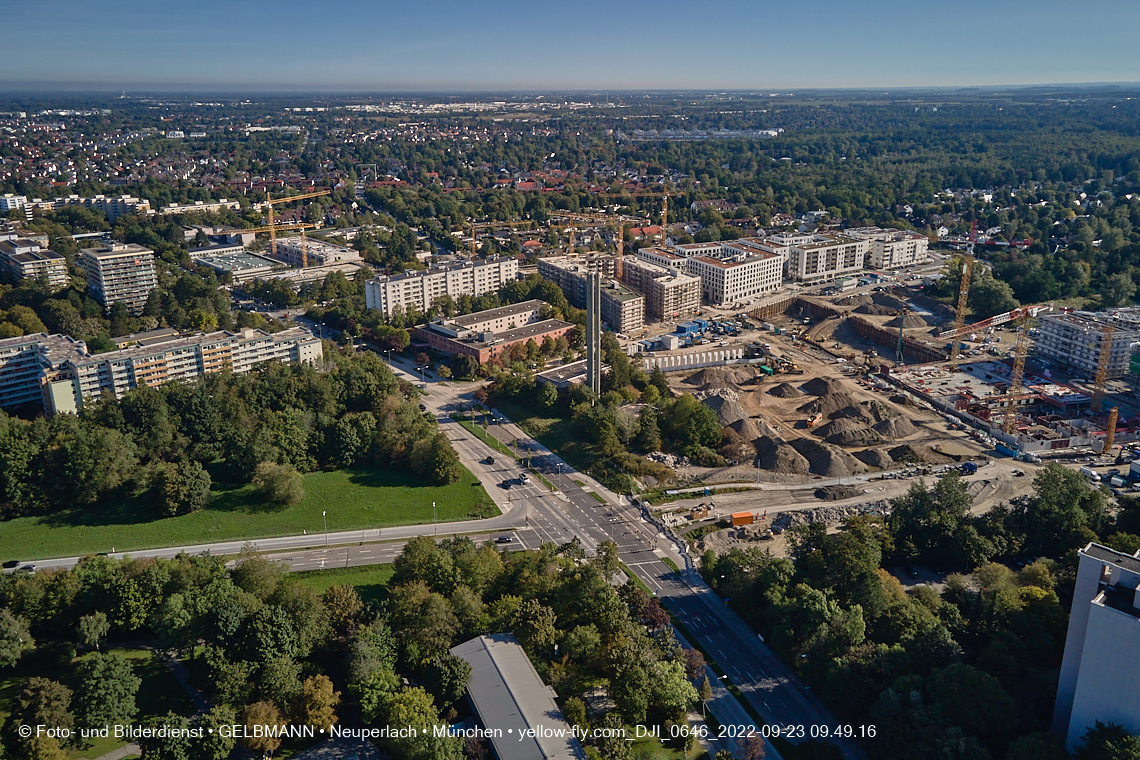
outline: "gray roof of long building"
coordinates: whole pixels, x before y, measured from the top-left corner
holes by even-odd
[[[543,683],[525,651],[512,634],[498,634],[478,637],[450,649],[451,653],[467,661],[473,669],[466,688],[483,725],[491,729],[502,729],[503,737],[491,739],[499,760],[581,760],[585,755],[580,743],[570,735],[571,728],[563,718],[554,700],[555,691]],[[560,737],[530,736],[522,732],[541,727],[564,734]]]
[[[547,304],[537,298],[530,300],[486,310],[462,316],[456,317],[452,320],[455,324],[465,327],[492,319],[508,317],[541,308]]]

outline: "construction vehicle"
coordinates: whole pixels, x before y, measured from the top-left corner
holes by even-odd
[[[821,422],[823,418],[823,413],[818,413],[813,416],[807,420],[807,427],[812,428]]]
[[[265,203],[267,211],[267,218],[269,230],[271,238],[271,253],[275,256],[277,252],[276,238],[273,208],[274,205],[282,204],[332,194],[330,189],[305,193],[274,199],[267,199]],[[302,268],[307,267],[307,253],[302,243]]]
[[[764,375],[771,376],[775,374],[775,370],[770,367],[766,365],[760,365],[758,368]]]
[[[974,462],[963,462],[960,468],[961,475],[975,475],[978,471],[978,465]]]

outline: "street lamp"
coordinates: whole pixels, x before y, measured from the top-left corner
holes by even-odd
[[[381,351],[386,354],[387,362],[391,368],[392,365],[391,355],[394,349],[387,349]]]
[[[558,469],[558,478],[559,490],[564,490],[563,485],[561,469],[562,467],[562,463],[558,461],[557,465]]]
[[[433,510],[433,527],[435,535],[438,535],[438,529],[437,516],[436,503],[434,500],[432,504]]]
[[[327,511],[322,511],[322,518],[324,526],[325,540],[325,545],[327,549],[328,543],[327,518]]]
[[[614,527],[614,523],[617,522],[617,518],[610,518],[610,539],[612,543],[614,540],[613,531]]]
[[[426,389],[426,378],[425,371],[427,367],[426,365],[415,368],[421,372],[421,380],[422,384]]]

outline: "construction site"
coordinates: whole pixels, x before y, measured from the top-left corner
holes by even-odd
[[[881,514],[915,482],[955,469],[967,478],[976,513],[1028,496],[1036,468],[1051,461],[1109,466],[1124,462],[1127,444],[1140,438],[1136,394],[1123,379],[1140,338],[1134,313],[1089,313],[1058,309],[1047,303],[1023,308],[967,324],[963,295],[957,311],[929,298],[914,284],[894,282],[847,295],[798,295],[774,299],[747,314],[760,334],[749,346],[752,359],[667,374],[676,393],[690,393],[714,410],[724,430],[725,469],[696,468],[679,459],[667,462],[680,476],[662,518],[684,530],[702,530],[694,550],[721,550],[758,541],[781,553],[783,528],[805,521],[823,521],[834,526],[851,514]]]

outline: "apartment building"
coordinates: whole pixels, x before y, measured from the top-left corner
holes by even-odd
[[[0,195],[0,212],[6,213],[15,210],[23,209],[27,205],[28,201],[26,196],[8,193]]]
[[[605,280],[602,285],[600,311],[601,317],[614,331],[626,334],[642,331],[645,323],[645,297],[614,280]],[[587,301],[587,274],[592,271],[599,271],[587,263],[583,263],[583,257],[548,257],[538,259],[537,266],[539,275],[559,285],[570,303],[579,308],[585,308]]]
[[[1129,364],[1133,348],[1140,340],[1140,333],[1134,324],[1106,313],[1074,312],[1042,315],[1039,322],[1039,330],[1034,342],[1034,349],[1040,356],[1060,362],[1083,374],[1090,379],[1096,376],[1108,326],[1113,328],[1108,362],[1107,377],[1111,379],[1121,377],[1129,372]]]
[[[787,279],[812,283],[829,281],[857,273],[864,268],[866,255],[870,245],[868,240],[851,238],[843,235],[821,234],[781,234],[765,237],[762,243],[772,247],[773,251],[786,251],[784,274]]]
[[[1066,748],[1072,751],[1087,730],[1098,722],[1119,724],[1130,734],[1140,734],[1140,694],[1135,687],[1140,681],[1140,558],[1091,543],[1078,552],[1079,561],[1052,724],[1053,733],[1064,739]]]
[[[103,247],[82,249],[77,261],[87,272],[88,292],[108,310],[117,302],[123,302],[132,314],[139,314],[145,306],[150,291],[158,286],[154,263],[153,251],[140,245],[132,243],[112,243]]]
[[[0,408],[15,408],[33,405],[45,405],[43,385],[45,379],[56,378],[64,364],[70,360],[88,356],[85,342],[67,336],[37,333],[28,335],[0,340]]]
[[[361,257],[358,251],[321,240],[295,236],[284,238],[278,238],[275,258],[288,264],[300,267],[307,256],[307,266],[322,266],[330,264],[360,261]]]
[[[623,257],[623,276],[627,285],[645,296],[646,317],[658,321],[694,316],[699,312],[701,301],[701,281],[699,277],[687,274],[684,267],[664,267],[640,258]]]
[[[928,249],[929,241],[927,237],[916,232],[872,227],[845,229],[843,233],[847,237],[869,241],[869,249],[866,256],[866,262],[872,269],[889,269],[905,267],[930,262],[930,257]]]
[[[239,201],[233,201],[224,198],[217,201],[210,201],[208,202],[198,201],[188,204],[170,204],[162,208],[160,212],[163,215],[167,215],[182,214],[200,212],[215,212],[225,210],[230,210],[239,211],[241,207]]]
[[[574,329],[573,324],[557,319],[541,319],[541,310],[548,305],[541,300],[531,300],[450,319],[437,319],[428,324],[416,327],[412,340],[424,343],[448,355],[472,355],[481,364],[501,355],[513,345],[533,340],[540,345],[548,336],[555,340]]]
[[[518,278],[518,261],[513,257],[494,257],[483,260],[446,265],[394,275],[377,277],[366,283],[365,290],[367,308],[379,310],[389,318],[399,309],[407,312],[410,308],[424,312],[439,298],[446,296],[456,299],[462,295],[479,296],[499,289]]]
[[[0,267],[16,280],[29,279],[42,279],[53,292],[67,286],[70,280],[65,257],[53,251],[42,248],[38,242],[24,238],[17,238],[12,240],[0,240]]]
[[[124,194],[116,197],[99,194],[94,196],[85,197],[72,194],[65,197],[47,201],[33,200],[33,204],[38,208],[44,208],[48,210],[54,210],[73,205],[78,205],[104,213],[108,221],[113,224],[120,216],[135,214],[142,216],[154,214],[150,202],[139,198]]]
[[[251,329],[234,332],[220,331],[190,335],[159,335],[137,341],[137,345],[90,356],[84,346],[55,364],[51,373],[44,372],[37,384],[43,385],[43,400],[45,411],[50,414],[81,409],[85,401],[110,393],[117,398],[141,384],[155,386],[177,381],[192,381],[198,377],[228,369],[235,373],[246,373],[263,362],[274,361],[315,364],[324,356],[321,341],[303,328],[297,327],[274,333]],[[58,340],[64,336],[39,336]],[[8,341],[0,341],[1,352]]]
[[[783,260],[778,254],[764,252],[743,259],[721,259],[705,256],[692,257],[688,261],[688,272],[700,278],[702,286],[702,295],[707,303],[718,306],[731,304],[750,299],[778,289],[782,281]]]
[[[643,261],[667,268],[674,268],[682,270],[687,270],[687,257],[679,253],[662,248],[651,247],[647,248],[642,248],[637,251],[636,258]],[[627,260],[623,256],[623,261]]]

